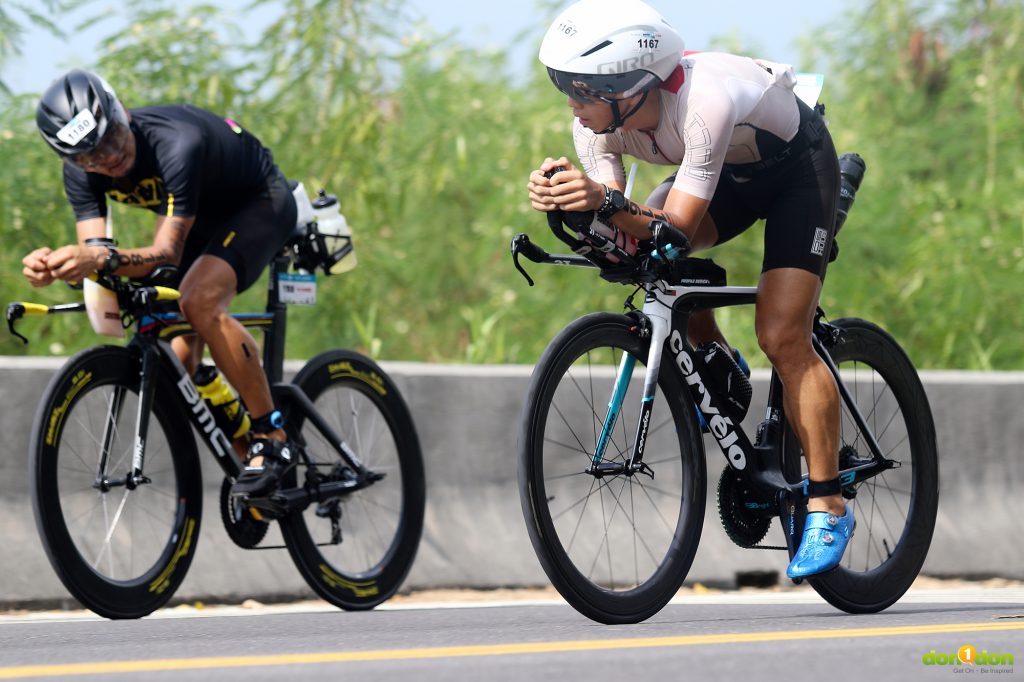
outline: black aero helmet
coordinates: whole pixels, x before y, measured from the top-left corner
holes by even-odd
[[[54,81],[43,94],[37,106],[37,126],[43,138],[58,154],[67,157],[90,151],[96,147],[107,131],[121,125],[128,126],[127,114],[110,85],[103,79],[95,74],[75,68]]]

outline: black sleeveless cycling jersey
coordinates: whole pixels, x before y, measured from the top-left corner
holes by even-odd
[[[226,214],[243,205],[264,188],[275,167],[271,153],[252,135],[231,120],[189,105],[168,105],[131,109],[131,127],[135,135],[137,149],[135,165],[125,177],[117,178],[87,172],[73,163],[64,164],[64,182],[67,196],[79,221],[106,215],[106,199],[151,210],[161,215],[191,217],[207,214]]]

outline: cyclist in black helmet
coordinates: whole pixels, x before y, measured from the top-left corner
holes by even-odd
[[[227,313],[234,296],[249,287],[287,240],[295,226],[297,209],[287,181],[274,163],[271,152],[234,121],[189,105],[157,106],[126,110],[108,83],[96,75],[76,68],[56,80],[44,93],[37,107],[37,126],[43,138],[64,161],[64,187],[76,218],[77,243],[54,248],[40,247],[23,258],[23,273],[33,286],[45,286],[56,280],[80,281],[95,271],[141,278],[163,263],[178,265],[181,310],[199,336],[174,338],[173,348],[191,374],[198,369],[205,347],[253,416],[248,461],[232,492],[253,496],[268,495],[291,464],[291,454],[260,363],[257,345],[247,330]],[[106,234],[107,199],[149,210],[157,214],[152,245],[119,249]]]
[[[820,113],[796,98],[796,78],[792,67],[723,53],[684,54],[682,37],[654,9],[639,0],[579,0],[555,19],[543,40],[539,56],[555,86],[564,93],[576,119],[572,133],[582,169],[575,168],[565,157],[545,160],[529,177],[528,192],[535,210],[595,211],[620,246],[635,250],[638,240],[652,237],[648,225],[656,217],[683,231],[696,251],[727,241],[765,218],[764,258],[758,293],[755,324],[759,344],[785,384],[785,412],[807,455],[809,511],[801,544],[786,574],[802,579],[837,567],[854,529],[853,509],[845,505],[838,476],[839,399],[835,381],[811,345],[811,329],[834,236],[839,177],[836,152]],[[623,154],[674,168],[674,172],[642,205],[624,198]],[[689,334],[694,342],[724,341],[709,310],[691,317]],[[567,169],[548,178],[544,174],[559,166]]]

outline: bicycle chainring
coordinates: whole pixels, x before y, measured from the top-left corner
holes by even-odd
[[[742,480],[728,465],[720,477],[718,485],[718,505],[719,515],[726,533],[731,540],[740,547],[751,548],[757,545],[767,534],[773,518],[769,515],[758,513],[757,508],[751,508],[746,505],[764,506],[767,502],[758,498],[746,489]]]
[[[239,505],[230,494],[232,483],[228,478],[223,478],[220,494],[220,505],[221,517],[226,531],[231,540],[238,546],[244,549],[253,549],[263,540],[269,528],[269,522],[265,520],[258,520],[254,515],[253,509]]]

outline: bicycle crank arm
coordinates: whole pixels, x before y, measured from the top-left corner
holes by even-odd
[[[314,503],[322,503],[346,494],[368,487],[385,476],[381,474],[371,473],[367,476],[350,480],[322,483],[311,490],[305,487],[283,489],[266,498],[243,498],[245,504],[270,513],[276,518],[290,513],[303,511]]]

